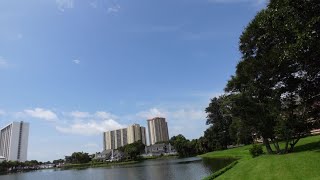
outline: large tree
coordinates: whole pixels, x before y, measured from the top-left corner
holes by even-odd
[[[272,150],[269,141],[273,142],[278,153],[292,151],[295,145],[302,136],[306,135],[313,126],[319,122],[320,82],[320,0],[271,0],[267,7],[257,14],[244,31],[240,38],[240,50],[242,54],[242,58],[237,67],[236,73],[228,83],[226,89],[227,93],[235,94],[239,97],[236,102],[239,108],[243,107],[237,114],[242,117],[244,124],[251,128],[258,134],[262,136],[266,145],[268,152],[272,154]],[[281,151],[277,141],[286,140],[286,146],[283,152]],[[291,145],[289,150],[288,148],[289,143]]]

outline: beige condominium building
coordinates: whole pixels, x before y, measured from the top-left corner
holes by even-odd
[[[148,129],[150,145],[152,145],[158,142],[160,142],[169,141],[168,126],[166,121],[165,118],[159,117],[155,117],[155,118],[147,120],[148,125]]]
[[[142,143],[146,145],[146,136],[145,127],[140,126],[139,124],[134,124],[126,128],[109,131],[103,133],[103,140],[104,150],[114,149],[118,149],[118,148],[128,144],[130,144],[140,140],[142,141]]]

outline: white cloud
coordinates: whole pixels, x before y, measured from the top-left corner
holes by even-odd
[[[175,111],[170,114],[170,117],[171,115],[173,119],[190,120],[201,120],[206,118],[206,114],[203,110],[187,109],[182,109]]]
[[[112,114],[108,112],[101,111],[97,111],[95,114],[96,117],[102,119],[117,119],[118,117],[117,116]]]
[[[5,111],[0,109],[0,116],[2,116],[6,114],[6,112]]]
[[[202,135],[204,135],[202,133],[206,128],[206,114],[203,109],[199,108],[191,108],[175,107],[177,108],[166,109],[152,108],[148,110],[137,113],[135,118],[132,119],[139,119],[143,118],[144,120],[149,119],[155,117],[162,117],[166,118],[167,122],[168,122],[169,134],[171,136],[179,134],[182,134],[189,138],[197,138]]]
[[[56,4],[57,4],[59,10],[61,11],[65,11],[65,9],[72,9],[74,6],[74,0],[56,0]]]
[[[56,121],[58,119],[57,115],[53,112],[49,110],[47,110],[40,108],[36,108],[34,109],[30,109],[24,110],[24,112],[25,114],[35,118],[41,119],[49,121]]]
[[[72,62],[76,64],[80,64],[80,60],[76,59],[72,61]]]
[[[0,56],[0,68],[4,68],[8,67],[9,64],[8,63],[6,59]]]
[[[107,131],[122,128],[126,126],[120,124],[114,120],[112,119],[107,119],[109,120],[104,120],[100,121],[96,120],[91,120],[87,122],[82,121],[74,122],[73,123],[63,127],[59,126],[56,126],[56,130],[63,133],[72,134],[85,135],[89,136],[94,135],[99,135],[103,132]]]
[[[71,134],[86,135],[84,136],[98,135],[106,131],[124,127],[124,126],[116,121],[118,117],[114,115],[111,113],[103,111],[96,111],[95,113],[91,113],[83,111],[73,111],[69,113],[63,113],[67,115],[68,116],[62,117],[66,119],[65,120],[60,122],[60,124],[56,124],[56,130],[63,133]]]
[[[116,4],[112,5],[114,6],[108,8],[107,11],[109,13],[115,13],[119,12],[120,8],[120,5]]]
[[[87,112],[76,111],[72,111],[70,114],[71,117],[72,115],[72,117],[77,119],[86,118],[90,116],[91,115]]]
[[[93,8],[97,8],[98,6],[98,5],[97,1],[93,1],[89,2],[89,5]]]
[[[146,111],[142,111],[137,113],[136,116],[142,118],[146,119],[150,119],[156,117],[165,117],[169,114],[166,111],[158,109],[159,108],[152,108]]]

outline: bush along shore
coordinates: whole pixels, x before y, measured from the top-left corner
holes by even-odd
[[[132,164],[140,162],[141,161],[135,161],[131,160],[133,161],[127,161],[111,162],[93,162],[78,164],[66,164],[62,166],[61,165],[61,169],[73,169],[86,168],[103,167],[119,166],[123,165]]]

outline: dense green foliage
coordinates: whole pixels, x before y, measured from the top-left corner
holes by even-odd
[[[57,165],[58,164],[64,163],[66,161],[63,159],[59,159],[57,160],[53,160],[53,162],[52,163]]]
[[[205,153],[210,151],[208,148],[208,141],[203,137],[198,138],[200,139],[195,139],[189,140],[185,138],[182,134],[178,134],[180,135],[174,136],[172,137],[169,142],[174,148],[177,152],[180,157],[188,157],[197,155]]]
[[[205,137],[208,141],[209,150],[226,149],[226,145],[237,143],[248,143],[253,138],[262,137],[268,153],[286,153],[294,151],[294,147],[301,137],[308,135],[311,129],[319,127],[320,113],[320,1],[316,0],[271,0],[266,8],[259,12],[246,28],[240,38],[240,50],[242,57],[236,68],[236,73],[228,82],[225,89],[226,93],[218,98],[213,98],[206,111],[208,115],[207,124],[212,125],[205,133]],[[278,141],[286,141],[285,146],[281,149]],[[273,150],[270,144],[275,145]]]
[[[87,163],[92,160],[90,159],[92,158],[90,158],[88,153],[80,152],[74,152],[70,157],[66,157],[66,163],[79,164],[83,163]]]
[[[313,136],[309,137],[303,138],[296,144],[295,152],[287,154],[281,155],[263,155],[256,158],[252,158],[249,153],[249,149],[251,148],[251,145],[220,151],[211,152],[200,156],[208,158],[234,157],[239,158],[238,163],[234,167],[218,177],[217,179],[237,179],[241,180],[274,179],[288,179],[292,180],[307,179],[317,179],[320,177],[319,164],[320,158],[319,154],[320,148],[320,136]],[[279,143],[280,146],[284,147],[286,143]]]
[[[143,141],[136,141],[136,142],[129,144],[126,145],[122,147],[118,148],[118,150],[124,153],[126,158],[129,159],[137,160],[139,158],[140,154],[144,153],[145,147],[145,145],[141,142]]]
[[[217,98],[213,98],[210,103],[206,110],[207,115],[208,113],[206,124],[211,126],[204,132],[204,138],[208,141],[207,147],[209,151],[217,150],[226,149],[228,145],[243,144],[250,144],[252,141],[251,130],[241,124],[241,119],[234,115],[237,108],[234,102],[236,95],[224,95]]]
[[[254,145],[249,149],[249,151],[252,157],[255,157],[259,156],[263,154],[263,150],[261,145],[256,144],[252,144]]]

